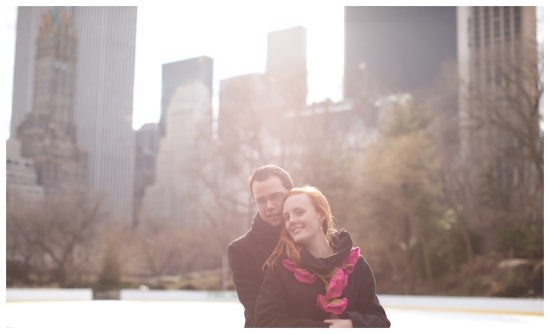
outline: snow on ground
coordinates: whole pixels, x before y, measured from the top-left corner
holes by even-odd
[[[232,301],[70,301],[6,302],[5,307],[4,327],[32,332],[38,331],[77,333],[89,332],[100,333],[181,333],[234,331],[242,329],[244,322],[243,308],[240,303]],[[394,330],[410,333],[438,332],[509,333],[543,333],[543,325],[548,325],[543,316],[462,312],[408,310],[393,308],[385,308]]]

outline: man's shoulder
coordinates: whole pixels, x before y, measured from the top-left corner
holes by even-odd
[[[251,229],[249,229],[245,234],[237,238],[230,243],[227,248],[228,252],[232,250],[233,249],[241,249],[246,248],[252,243],[254,239],[252,237]]]

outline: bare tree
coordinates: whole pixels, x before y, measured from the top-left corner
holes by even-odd
[[[97,200],[88,203],[86,196],[56,196],[45,199],[43,203],[37,207],[23,211],[13,211],[9,213],[8,227],[10,231],[9,238],[14,238],[19,249],[12,249],[12,256],[20,256],[28,262],[30,257],[35,258],[34,263],[43,267],[46,271],[51,270],[53,274],[52,281],[64,286],[84,272],[91,261],[93,245],[97,238],[97,228],[102,218],[101,211],[101,201]]]
[[[485,71],[469,83],[461,83],[467,105],[464,124],[470,148],[466,150],[470,157],[468,160],[479,166],[480,170],[487,169],[500,189],[501,204],[508,216],[516,214],[518,220],[542,221],[542,198],[544,179],[544,165],[543,138],[540,125],[543,120],[541,104],[544,92],[544,83],[543,74],[544,68],[543,53],[536,55],[536,46],[526,41],[522,49],[515,52],[489,53],[481,62],[485,67]]]
[[[416,288],[417,270],[422,262],[428,283],[433,286],[434,280],[431,263],[433,250],[432,242],[441,228],[439,222],[442,210],[440,206],[441,188],[438,177],[439,161],[429,139],[421,126],[422,120],[422,106],[415,103],[413,98],[397,104],[385,111],[386,115],[380,120],[379,129],[382,135],[377,142],[369,146],[365,151],[362,168],[363,180],[363,187],[361,191],[368,218],[368,224],[363,233],[370,233],[370,240],[376,243],[379,252],[386,256],[394,272],[394,277],[399,277],[404,269],[406,281],[403,292],[407,294],[413,294]]]

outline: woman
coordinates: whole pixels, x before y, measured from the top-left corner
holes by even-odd
[[[295,188],[286,193],[283,199],[283,215],[285,222],[278,244],[264,266],[266,273],[256,303],[256,327],[389,327],[390,323],[375,293],[375,280],[371,269],[359,252],[359,247],[353,247],[350,235],[344,230],[336,231],[328,202],[322,193],[315,187],[307,186],[299,188]]]

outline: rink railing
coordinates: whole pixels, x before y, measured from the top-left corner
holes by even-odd
[[[386,308],[434,311],[489,313],[509,313],[544,316],[544,299],[505,298],[497,297],[466,297],[444,296],[414,296],[392,295],[378,295],[381,304]],[[145,291],[129,289],[122,289],[120,293],[120,300],[131,301],[221,301],[238,302],[236,291],[205,291],[183,290],[149,290]],[[78,301],[93,300],[93,293],[91,289],[21,289],[7,288],[6,293],[6,302],[25,301]]]

